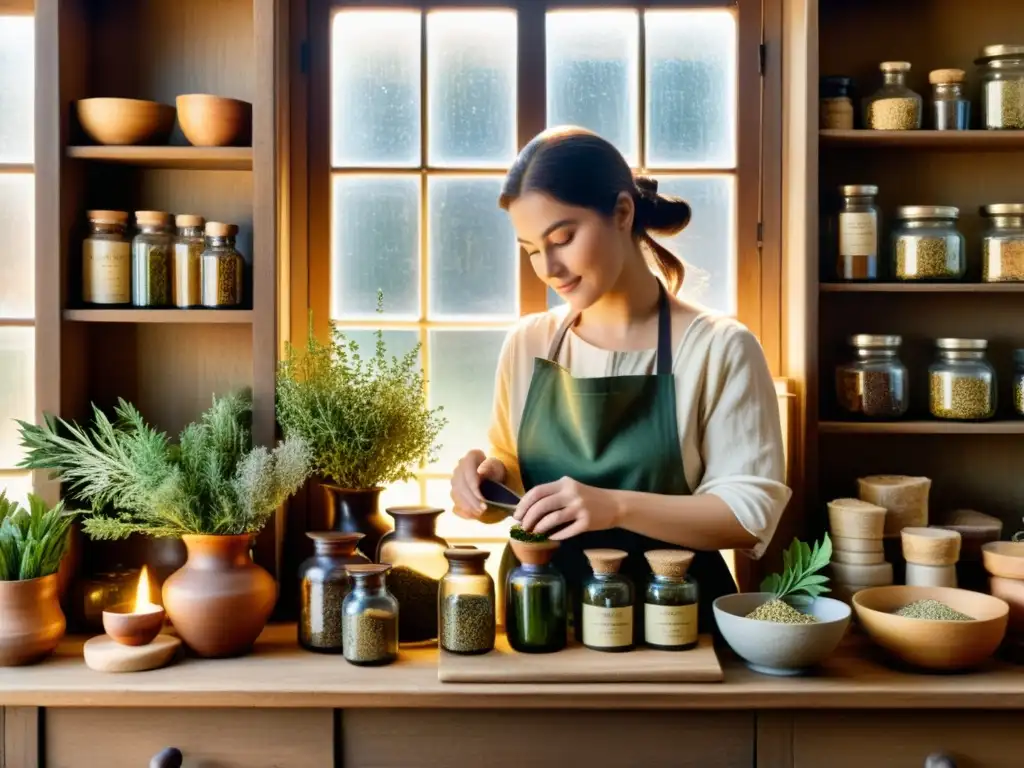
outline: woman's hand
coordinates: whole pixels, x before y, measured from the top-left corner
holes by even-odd
[[[480,491],[480,482],[483,477],[503,484],[506,478],[506,469],[499,459],[487,458],[481,450],[472,450],[460,460],[453,473],[451,483],[451,498],[454,503],[454,511],[457,516],[467,519],[477,519],[487,509],[485,501]]]
[[[600,531],[618,526],[619,511],[613,491],[586,485],[564,476],[561,480],[536,486],[523,496],[514,515],[524,530],[540,533],[548,532],[559,526],[566,526],[549,537],[553,540],[563,540],[588,531]]]

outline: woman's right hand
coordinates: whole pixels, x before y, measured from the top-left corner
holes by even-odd
[[[477,519],[486,509],[486,503],[480,491],[481,478],[487,478],[500,483],[506,480],[506,469],[500,460],[487,457],[481,450],[471,450],[460,460],[453,473],[451,483],[451,498],[454,503],[454,511],[457,516],[467,519]]]

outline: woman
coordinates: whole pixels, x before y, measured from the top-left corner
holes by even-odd
[[[652,239],[650,233],[676,234],[690,222],[690,206],[684,201],[658,194],[655,180],[634,177],[624,158],[607,140],[580,128],[559,128],[540,133],[523,150],[509,171],[500,200],[538,277],[562,296],[567,306],[523,318],[504,343],[498,368],[489,455],[473,449],[460,461],[453,475],[451,493],[457,515],[476,519],[485,508],[479,485],[484,476],[525,493],[513,516],[527,531],[544,532],[562,543],[555,557],[574,594],[589,570],[583,549],[608,546],[629,552],[623,568],[641,591],[649,571],[643,552],[654,548],[681,547],[697,551],[691,570],[701,587],[699,624],[710,629],[711,602],[736,588],[718,549],[737,549],[759,558],[771,538],[791,492],[785,485],[781,429],[774,385],[758,342],[740,323],[675,297],[685,276],[682,261]],[[635,625],[640,639],[642,610]]]

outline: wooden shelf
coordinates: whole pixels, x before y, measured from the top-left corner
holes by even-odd
[[[148,167],[161,168],[203,170],[251,170],[253,154],[252,147],[204,147],[182,146],[73,146],[67,148],[67,157],[75,159]]]
[[[875,283],[822,283],[819,290],[824,293],[1024,293],[1024,283],[893,283],[877,282]]]
[[[991,435],[1024,434],[1024,419],[1017,421],[962,422],[928,421],[872,422],[823,421],[819,423],[819,433],[826,434],[953,434]]]
[[[887,148],[915,148],[966,151],[1018,151],[1024,149],[1024,130],[993,131],[985,130],[951,131],[918,130],[914,131],[883,131],[857,129],[853,130],[822,130],[818,132],[821,146]]]
[[[63,312],[63,319],[74,322],[158,324],[252,324],[254,314],[252,310],[169,309],[68,309]]]

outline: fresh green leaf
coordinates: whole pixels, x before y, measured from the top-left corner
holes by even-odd
[[[6,495],[0,491],[0,580],[6,581],[35,579],[56,573],[69,544],[69,531],[76,513],[66,511],[61,501],[51,510],[41,498],[32,494],[28,494],[28,509],[6,499]]]
[[[821,542],[815,542],[813,547],[794,538],[792,544],[783,553],[783,574],[770,574],[761,584],[761,591],[773,593],[776,598],[782,598],[803,595],[811,597],[817,597],[829,591],[828,584],[830,578],[817,572],[829,564],[832,554],[832,544],[827,532]]]

